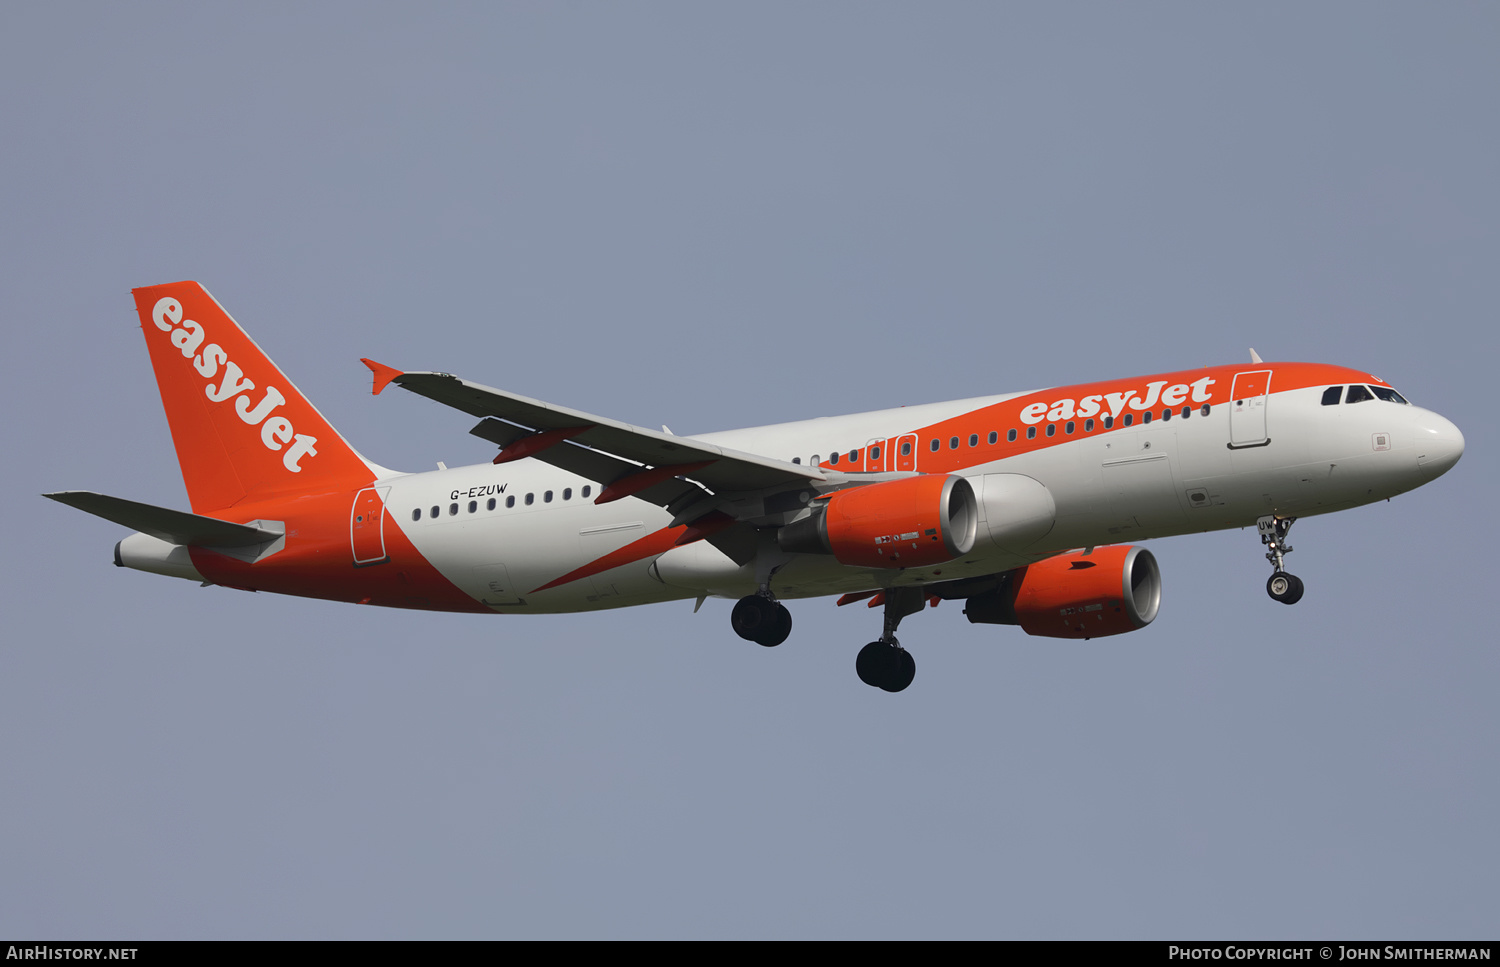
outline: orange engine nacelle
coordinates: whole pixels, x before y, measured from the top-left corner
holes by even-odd
[[[778,536],[781,548],[791,552],[832,554],[841,564],[866,567],[891,568],[919,567],[945,563],[971,551],[977,536],[978,504],[969,481],[958,475],[923,475],[861,486],[834,492],[814,515],[783,527]]]
[[[1095,548],[1091,554],[1073,553],[1055,557],[1012,571],[1009,581],[998,590],[969,599],[966,614],[971,622],[1017,624],[1029,635],[1076,639],[1108,636],[1136,630],[1149,624],[1159,611],[1161,587],[1160,570],[1152,553],[1142,548],[1122,545]]]

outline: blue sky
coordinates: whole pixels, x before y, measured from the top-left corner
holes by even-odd
[[[6,321],[2,479],[12,512],[0,685],[0,935],[44,937],[820,937],[1491,938],[1495,935],[1500,664],[1487,611],[1496,573],[1492,401],[1500,221],[1495,112],[1500,16],[1491,5],[850,4],[586,5],[11,5],[0,33],[0,308]],[[1298,523],[1289,565],[1309,586],[1295,609],[1271,603],[1253,531],[1152,541],[1165,576],[1162,616],[1142,633],[1077,644],[967,623],[952,602],[903,624],[919,676],[899,697],[859,685],[853,655],[880,631],[876,612],[796,601],[793,639],[767,651],[732,636],[727,601],[535,618],[406,614],[208,588],[110,567],[119,529],[36,496],[84,488],[187,507],[128,289],[186,277],[202,281],[358,448],[384,465],[413,470],[489,459],[465,417],[403,393],[372,398],[361,358],[438,371],[684,434],[1247,359],[1309,359],[1368,369],[1462,427],[1467,456],[1442,480],[1390,502]]]

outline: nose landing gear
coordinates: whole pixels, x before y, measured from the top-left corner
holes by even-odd
[[[1258,519],[1257,523],[1261,541],[1268,549],[1265,556],[1272,565],[1274,570],[1266,585],[1267,593],[1273,600],[1289,605],[1297,603],[1304,595],[1304,585],[1300,579],[1284,571],[1284,555],[1294,550],[1286,541],[1286,537],[1296,518],[1279,518],[1273,515],[1267,515]]]
[[[890,692],[900,692],[910,685],[915,675],[915,660],[900,644],[894,634],[902,618],[922,610],[926,598],[920,588],[894,588],[885,590],[884,630],[880,639],[867,644],[859,652],[856,661],[856,673],[863,683]]]

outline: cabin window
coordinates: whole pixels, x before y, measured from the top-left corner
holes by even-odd
[[[1030,440],[1035,439],[1036,435],[1036,426],[1031,426],[1027,428],[1027,439]]]
[[[430,518],[434,519],[438,517],[440,513],[440,508],[435,505],[430,508]]]
[[[1095,421],[1092,417],[1085,421],[1085,427],[1084,425],[1085,432],[1093,432],[1095,425]]]
[[[903,442],[901,445],[901,455],[906,456],[910,455],[912,446],[911,442]]]
[[[830,465],[838,465],[840,458],[840,454],[837,452],[835,452],[830,455],[829,461]]]
[[[1184,406],[1181,411],[1180,415],[1182,419],[1188,419],[1192,413],[1192,406]]]
[[[881,451],[881,447],[877,446],[872,446],[870,449],[870,459],[873,461],[880,459]]]
[[[509,509],[515,507],[516,499],[514,495],[506,497],[506,502],[505,506]]]
[[[1007,434],[1007,442],[1014,443],[1017,439],[1017,429],[1011,428]]]
[[[565,488],[562,494],[563,501],[572,500],[572,488]]]
[[[1151,411],[1147,411],[1142,414],[1142,424],[1148,424],[1151,422],[1153,414]],[[1129,417],[1128,416],[1127,421],[1128,423]]]
[[[937,452],[940,448],[940,442],[937,438],[933,438],[930,442],[930,450],[933,452]]]
[[[497,504],[496,498],[490,497],[487,502],[487,511],[495,511]]]
[[[809,460],[809,465],[814,467],[821,465],[821,456],[818,454],[813,454]]]
[[[1056,424],[1048,423],[1046,429],[1046,435],[1049,437],[1055,436],[1056,432]]]
[[[549,503],[553,501],[554,492],[550,490],[544,492],[543,499],[545,503]]]
[[[979,439],[977,434],[971,434],[968,443],[969,447],[974,447],[978,445],[978,439]]]
[[[1126,414],[1123,419],[1122,425],[1127,427],[1132,425],[1133,421],[1133,414]]]
[[[472,500],[468,502],[467,512],[471,514],[477,512],[479,502]]]
[[[420,520],[422,516],[422,512],[420,508],[418,508],[413,510],[412,515],[412,519],[414,522]]]
[[[1161,419],[1164,421],[1170,420],[1172,414],[1172,410],[1168,409],[1164,409],[1162,412]]]
[[[534,493],[527,493],[524,499],[524,503],[529,506],[534,504],[535,497]]]
[[[988,445],[995,445],[998,441],[998,431],[990,431],[988,438]]]
[[[585,485],[581,490],[581,498],[588,498],[591,494],[591,485]]]
[[[956,436],[950,437],[949,446],[950,449],[957,449],[959,445],[959,438]]]
[[[1200,411],[1201,415],[1206,416],[1210,415],[1211,409],[1211,405],[1207,403],[1202,405]]]
[[[1339,404],[1344,387],[1340,385],[1328,387],[1323,393],[1321,401],[1322,405],[1327,406]]]
[[[1066,434],[1074,434],[1076,425],[1074,421],[1068,421],[1065,425],[1064,429]]]
[[[850,463],[855,463],[859,462],[859,450],[851,450],[848,455],[848,459]]]
[[[1355,403],[1365,401],[1374,400],[1373,396],[1365,386],[1357,384],[1351,384],[1348,389],[1344,403]]]
[[[458,513],[459,507],[458,503],[454,502],[455,503],[450,504],[449,513],[450,516],[454,516]]]
[[[1105,429],[1112,429],[1114,424],[1114,416],[1106,416],[1103,420],[1103,425]]]

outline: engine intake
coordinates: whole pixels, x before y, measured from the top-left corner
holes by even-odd
[[[1150,551],[1139,547],[1123,545],[1095,548],[1092,554],[1074,553],[1057,556],[1010,572],[1009,579],[996,590],[969,598],[965,613],[973,623],[1018,624],[1029,635],[1065,638],[1094,638],[1123,633],[1146,627],[1156,616],[1160,607],[1161,581],[1159,566]]]
[[[784,526],[777,535],[780,547],[788,552],[832,554],[841,564],[880,568],[906,568],[942,564],[971,551],[977,537],[978,509],[974,490],[966,479],[957,475],[925,475],[882,482],[834,492],[813,515]]]

